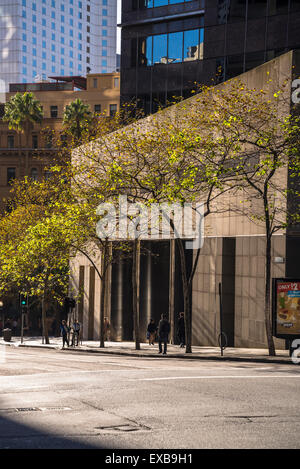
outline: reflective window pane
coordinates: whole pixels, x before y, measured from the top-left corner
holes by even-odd
[[[169,4],[172,4],[183,3],[183,0],[169,0]]]
[[[185,31],[184,34],[184,42],[183,59],[186,63],[186,61],[198,60],[200,55],[200,45],[199,30],[198,29],[196,30]]]
[[[175,32],[177,33],[172,33],[168,35],[168,63],[182,62],[182,58],[183,36],[183,32]]]
[[[166,64],[167,62],[167,34],[165,34],[161,35],[153,36],[153,65],[162,63]]]
[[[139,66],[151,66],[152,64],[152,36],[145,38],[141,38],[139,39],[138,58],[138,62]],[[132,52],[135,53],[135,51]]]
[[[168,0],[154,0],[154,7],[156,7],[168,5]]]

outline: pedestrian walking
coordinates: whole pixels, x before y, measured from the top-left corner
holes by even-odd
[[[147,338],[149,341],[149,345],[154,345],[156,335],[157,327],[153,319],[151,318],[149,323],[147,327]]]
[[[66,343],[69,348],[69,343],[68,336],[70,329],[67,325],[66,321],[64,320],[62,320],[62,322],[60,326],[61,334],[63,341],[63,347],[61,348],[64,348],[65,344]]]
[[[75,320],[72,327],[73,330],[72,341],[71,345],[73,346],[76,345],[78,346],[79,345],[79,341],[80,331],[81,326],[78,320],[76,318]]]
[[[184,313],[180,311],[177,325],[178,333],[178,338],[180,343],[180,347],[183,348],[185,347],[185,326]]]
[[[158,353],[163,353],[165,356],[167,353],[167,346],[168,338],[170,330],[170,324],[167,318],[167,314],[161,314],[161,319],[158,326],[158,335],[159,347],[159,351]],[[164,344],[164,351],[162,352],[162,344]]]

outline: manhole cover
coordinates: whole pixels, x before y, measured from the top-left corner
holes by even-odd
[[[148,427],[135,425],[129,424],[124,424],[126,425],[107,426],[101,427],[97,427],[94,429],[99,430],[102,432],[109,432],[109,433],[113,432],[117,433],[124,432],[135,432],[143,430],[149,430],[149,428]]]

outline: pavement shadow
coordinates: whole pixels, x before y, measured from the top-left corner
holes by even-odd
[[[61,435],[56,435],[53,433],[49,433],[29,425],[18,422],[14,419],[3,416],[5,411],[1,409],[0,422],[0,449],[109,449],[100,443],[94,444],[87,443],[83,441],[82,437],[70,436],[66,437]]]

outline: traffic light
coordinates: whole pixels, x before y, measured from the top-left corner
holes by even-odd
[[[28,295],[26,294],[20,293],[20,309],[22,314],[28,312]]]

